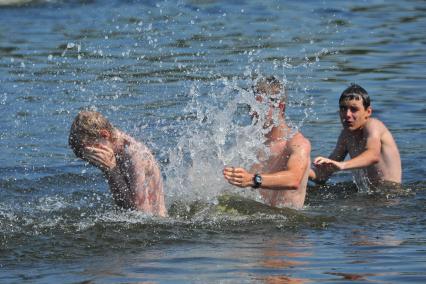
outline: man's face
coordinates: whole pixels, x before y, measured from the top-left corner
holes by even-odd
[[[350,131],[354,131],[363,128],[368,119],[371,115],[372,111],[371,106],[366,109],[364,107],[361,99],[359,100],[354,99],[352,100],[345,100],[339,103],[339,111],[341,122],[344,128]]]
[[[278,125],[282,119],[285,106],[285,104],[278,95],[267,95],[263,93],[258,93],[255,98],[258,103],[260,103],[259,109],[263,115],[259,115],[258,111],[251,111],[251,117],[256,119],[255,125],[260,122],[264,129],[270,128],[273,125]]]
[[[113,149],[113,145],[112,144],[109,140],[102,137],[97,139],[91,141],[87,141],[84,143],[83,144],[83,151],[82,156],[81,158],[86,161],[91,162],[89,159],[87,159],[86,153],[88,153],[87,147],[95,148],[99,148],[103,146],[106,147]]]

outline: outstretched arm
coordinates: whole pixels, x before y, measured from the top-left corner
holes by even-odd
[[[299,139],[290,145],[290,156],[287,163],[287,170],[281,171],[274,173],[262,174],[262,188],[274,190],[295,190],[299,189],[308,167],[310,162],[310,155],[311,147],[309,141],[304,139]]]
[[[309,178],[316,183],[320,184],[324,184],[334,172],[339,170],[338,165],[337,167],[338,162],[343,161],[347,155],[347,151],[345,145],[345,134],[342,132],[339,137],[337,142],[335,148],[328,158],[322,157],[320,156],[315,158],[313,162],[314,167],[310,169]]]
[[[290,156],[288,161],[286,170],[273,173],[262,173],[262,184],[261,188],[276,190],[297,190],[300,186],[307,168],[309,167],[310,153],[310,144],[307,140],[292,144],[290,150]],[[234,168],[226,167],[223,172],[225,178],[230,184],[241,187],[248,187],[254,185],[253,180],[254,173],[251,173],[242,168]]]
[[[314,162],[316,167],[322,167],[331,169],[333,171],[353,170],[352,169],[364,168],[379,162],[380,158],[381,144],[380,135],[380,131],[378,127],[375,127],[371,124],[367,124],[363,131],[365,131],[364,135],[367,137],[366,144],[365,148],[363,152],[357,156],[351,159],[346,161],[335,159],[331,156],[329,159],[321,157],[317,157]]]
[[[365,149],[361,154],[355,157],[350,160],[346,161],[344,168],[346,170],[367,167],[377,163],[380,161],[382,144],[381,141],[381,128],[378,124],[379,122],[375,120],[370,120],[367,124],[364,130],[365,134],[363,134],[367,137]]]

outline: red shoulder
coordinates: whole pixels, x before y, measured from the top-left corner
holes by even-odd
[[[291,142],[292,148],[296,147],[297,148],[302,149],[306,151],[310,152],[311,148],[311,146],[310,141],[306,138],[305,138],[301,132],[297,132],[293,137],[291,140]]]

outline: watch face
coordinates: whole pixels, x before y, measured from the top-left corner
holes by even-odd
[[[262,182],[262,179],[260,175],[256,175],[255,178],[255,182],[259,184]]]

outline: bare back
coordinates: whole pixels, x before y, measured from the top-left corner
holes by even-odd
[[[290,162],[294,168],[294,166],[298,167],[295,172],[300,173],[302,179],[299,188],[295,190],[260,189],[260,193],[265,203],[271,206],[278,207],[290,207],[298,209],[302,208],[304,203],[306,192],[306,188],[309,174],[310,156],[310,143],[302,134],[298,132],[289,141],[281,140],[273,142],[269,145],[270,149],[270,155],[261,165],[257,165],[256,170],[263,173],[274,173],[284,171],[289,171]]]
[[[159,167],[155,158],[150,151],[145,145],[129,136],[125,136],[126,145],[123,157],[118,163],[122,173],[126,173],[130,189],[133,193],[133,203],[136,209],[156,215],[161,216],[166,216],[167,212],[165,207],[162,176]]]

